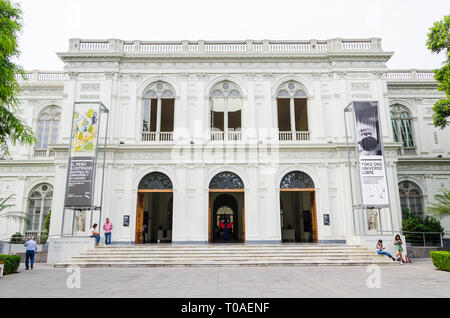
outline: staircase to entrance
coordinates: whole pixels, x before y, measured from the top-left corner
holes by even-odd
[[[371,264],[384,265],[397,264],[385,256],[378,255],[364,246],[340,244],[294,244],[272,245],[219,244],[201,245],[161,245],[116,246],[91,248],[62,262],[55,264],[55,267],[77,266],[82,267],[146,267],[169,266],[289,266],[312,265],[367,265]]]

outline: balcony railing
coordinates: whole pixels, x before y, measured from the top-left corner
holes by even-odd
[[[55,155],[55,153],[53,149],[36,149],[35,148],[33,157],[54,157]]]
[[[221,132],[211,132],[210,135],[210,140],[213,141],[242,141],[242,132],[238,131],[239,132],[226,132],[228,133],[223,132],[219,131]]]
[[[308,131],[299,131],[295,132],[285,131],[280,131],[279,134],[279,141],[309,141],[310,139],[310,132]]]
[[[402,147],[402,148],[398,150],[398,154],[401,155],[416,155],[416,147]]]
[[[143,132],[142,135],[142,141],[147,142],[172,142],[173,140],[173,132]]]

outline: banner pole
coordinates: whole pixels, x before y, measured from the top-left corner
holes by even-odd
[[[354,104],[354,102],[352,102],[353,108],[353,121],[354,125],[355,141],[355,155],[357,163],[357,168],[358,174],[357,172],[360,195],[360,208],[362,216],[362,234],[365,235],[366,233],[366,226],[364,205],[363,200],[362,185],[362,181],[360,173],[360,168],[361,170],[360,163],[360,158],[358,148],[358,143],[356,133],[357,133],[356,124],[356,114]]]
[[[346,114],[349,111],[348,108],[351,104],[351,102],[344,110],[344,120],[346,137],[346,141],[347,159],[349,175],[351,195],[352,213],[353,227],[353,231],[355,236],[357,235],[356,226],[354,206],[354,199],[352,176],[351,169],[350,152],[349,148],[348,131],[347,125]]]
[[[75,103],[73,103],[72,118],[72,123],[70,129],[70,140],[68,152],[68,157],[66,173],[66,177],[64,199],[64,205],[62,218],[61,231],[61,238],[63,235],[64,225],[66,206],[66,197],[68,188],[69,174],[70,169],[71,153],[72,145],[73,137],[72,139],[74,121]]]
[[[99,229],[101,228],[101,224],[102,210],[103,206],[102,205],[103,199],[104,179],[105,170],[106,156],[107,139],[108,135],[109,121],[109,110],[105,107],[102,104],[102,107],[104,107],[106,111],[107,116],[106,129],[105,136],[103,161],[102,176],[102,180],[100,198],[100,202],[99,221]]]

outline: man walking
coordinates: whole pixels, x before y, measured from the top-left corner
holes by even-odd
[[[113,224],[110,221],[109,216],[108,218],[107,216],[106,221],[103,226],[103,230],[105,231],[105,245],[111,245],[111,232],[113,228]]]
[[[29,265],[31,262],[31,269],[33,269],[34,261],[34,256],[37,251],[37,244],[33,239],[31,236],[24,245],[26,247],[25,264],[26,270],[29,270]],[[30,263],[29,261],[30,259]]]

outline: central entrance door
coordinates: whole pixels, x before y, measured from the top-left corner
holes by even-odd
[[[318,242],[316,208],[314,183],[308,175],[300,171],[292,171],[284,176],[280,185],[280,210],[281,228],[282,242]]]
[[[240,177],[231,172],[223,172],[216,175],[211,181],[209,187],[209,242],[214,243],[240,243],[245,242],[245,198],[244,185]]]
[[[158,172],[154,172],[145,176],[139,184],[138,191],[136,221],[136,231],[135,244],[150,243],[170,243],[172,239],[173,207],[173,188],[171,180],[165,174]]]

